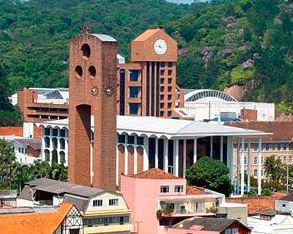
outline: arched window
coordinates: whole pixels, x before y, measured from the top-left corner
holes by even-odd
[[[65,139],[64,138],[60,138],[59,143],[60,145],[60,149],[65,149]]]
[[[45,151],[44,149],[45,161],[50,162],[50,152],[47,148]]]
[[[65,152],[64,151],[60,151],[59,154],[59,160],[60,164],[64,165],[66,162],[65,156]]]
[[[57,163],[58,165],[58,153],[56,149],[53,149],[52,152],[52,163]]]
[[[44,139],[45,143],[45,148],[50,148],[50,138],[49,137],[45,137]]]
[[[52,144],[54,149],[57,149],[58,147],[58,143],[57,138],[52,138]]]

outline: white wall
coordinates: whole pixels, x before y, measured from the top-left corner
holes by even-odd
[[[124,209],[128,209],[126,204],[122,196],[109,193],[108,194],[107,192],[100,195],[94,197],[89,201],[88,206],[86,209],[86,213],[88,211],[109,210]],[[109,199],[118,199],[118,206],[109,206]],[[99,206],[94,207],[93,204],[93,200],[103,200],[103,205],[99,207]]]

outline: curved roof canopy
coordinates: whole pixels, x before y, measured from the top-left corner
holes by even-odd
[[[217,90],[207,89],[190,90],[186,89],[188,90],[184,90],[185,94],[184,97],[184,101],[187,102],[207,103],[208,102],[237,102],[237,100],[232,96],[225,92]]]

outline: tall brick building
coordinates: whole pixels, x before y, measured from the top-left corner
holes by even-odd
[[[172,110],[176,107],[183,106],[183,94],[177,86],[176,81],[177,49],[177,45],[176,41],[166,34],[164,30],[160,28],[148,29],[137,37],[131,42],[131,59],[129,64],[119,64],[118,69],[118,105],[117,109],[119,115],[157,116],[158,117],[172,117]]]
[[[108,35],[98,34],[89,34],[85,29],[84,32],[71,40],[70,45],[69,82],[69,92],[70,96],[69,111],[69,180],[72,183],[78,184],[111,190],[115,190],[115,176],[116,166],[115,162],[116,148],[116,86],[117,82],[116,73],[117,66],[116,61],[117,50],[116,49],[116,40]],[[94,126],[93,134],[91,131],[91,122]]]

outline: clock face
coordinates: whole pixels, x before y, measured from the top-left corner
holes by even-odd
[[[167,45],[165,41],[161,39],[158,39],[154,44],[154,49],[157,54],[161,55],[165,53],[167,49]]]

